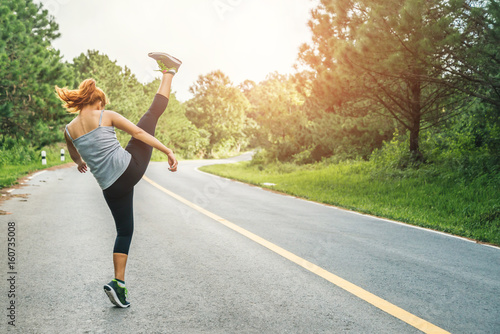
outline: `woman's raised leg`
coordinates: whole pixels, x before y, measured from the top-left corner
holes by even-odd
[[[173,74],[169,73],[164,73],[157,92],[149,109],[141,118],[137,124],[137,126],[154,136],[157,123],[160,117],[163,113],[168,105]],[[131,154],[132,158],[131,164],[134,164],[133,175],[126,175],[129,181],[135,184],[141,179],[146,170],[151,158],[153,148],[145,143],[135,138],[132,137],[125,149]],[[127,173],[128,169],[124,174]]]
[[[163,113],[167,107],[170,95],[172,80],[182,63],[180,60],[165,53],[157,52],[151,52],[148,56],[156,60],[159,67],[159,71],[162,72],[162,78],[156,95],[150,108],[142,117],[136,125],[153,136],[154,135],[158,119]],[[133,178],[136,184],[145,172],[150,160],[152,152],[152,147],[135,138],[132,138],[125,149],[132,154],[132,161],[135,165],[137,173]]]
[[[173,73],[168,72],[163,74],[157,93],[158,94],[162,95],[169,99],[170,95],[172,79],[173,79],[174,75]]]

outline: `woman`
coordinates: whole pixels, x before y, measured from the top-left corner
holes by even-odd
[[[148,55],[156,60],[162,73],[161,83],[151,106],[136,125],[117,113],[104,109],[108,99],[103,91],[96,86],[95,80],[91,79],[84,80],[77,90],[56,87],[57,94],[64,103],[64,107],[70,112],[79,114],[65,128],[65,137],[71,158],[77,165],[78,172],[85,173],[89,167],[103,191],[104,197],[114,218],[117,232],[113,253],[114,279],[103,287],[113,305],[124,308],[131,306],[127,299],[127,290],[125,286],[125,271],[128,254],[133,232],[133,192],[135,184],[141,179],[145,172],[151,157],[153,147],[168,155],[169,171],[176,172],[178,163],[173,152],[154,137],[157,121],[167,107],[173,77],[183,62],[167,54],[154,52]],[[120,129],[133,136],[124,150],[121,146],[116,137],[115,128]]]

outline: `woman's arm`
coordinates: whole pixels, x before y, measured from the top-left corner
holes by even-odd
[[[80,173],[85,173],[87,170],[87,166],[85,162],[82,159],[80,155],[74,146],[66,131],[64,131],[66,143],[67,143],[67,147],[70,154],[71,159],[78,165],[77,168]]]
[[[168,148],[157,139],[121,115],[115,112],[111,111],[107,111],[110,116],[112,125],[117,128],[126,132],[135,138],[159,150],[164,153],[168,156],[168,161],[170,166],[169,170],[176,171],[178,163],[172,150]]]

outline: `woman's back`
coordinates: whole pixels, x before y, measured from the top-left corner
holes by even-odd
[[[98,110],[81,113],[66,127],[67,134],[80,155],[89,166],[92,173],[103,190],[109,187],[126,170],[131,158],[130,153],[124,150],[120,145],[117,139],[113,125],[104,126],[102,121],[105,110],[99,111]],[[71,133],[70,131],[70,125],[72,128]]]
[[[112,126],[110,119],[106,117],[106,113],[102,110],[87,110],[79,113],[79,115],[72,120],[67,126],[68,131],[72,139],[75,140],[80,137],[94,130],[100,126]]]

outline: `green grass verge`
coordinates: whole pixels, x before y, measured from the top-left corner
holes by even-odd
[[[6,164],[0,166],[0,189],[3,188],[9,187],[17,183],[17,180],[34,171],[40,170],[70,162],[72,161],[66,151],[66,161],[60,161],[60,153],[61,145],[54,145],[54,146],[42,148],[40,151],[39,159],[35,160],[33,159],[29,159],[25,162]],[[47,165],[42,165],[41,154],[42,150],[47,151]]]
[[[259,166],[253,165],[249,162],[233,164],[206,166],[200,169],[207,172],[253,184],[311,200],[433,229],[493,244],[500,245],[500,177],[484,175],[471,180],[465,180],[457,175],[442,176],[437,173],[410,173],[390,176],[386,174],[374,172],[371,163],[359,161],[328,165],[295,166],[286,164]],[[263,186],[262,183],[275,183],[275,186]]]

